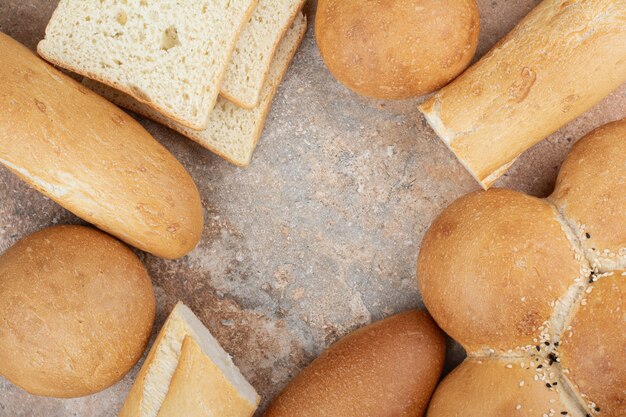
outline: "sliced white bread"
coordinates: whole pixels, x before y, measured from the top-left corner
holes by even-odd
[[[262,96],[258,106],[251,110],[243,109],[220,97],[215,108],[211,114],[209,126],[204,131],[197,131],[181,125],[140,103],[125,94],[88,79],[82,81],[86,86],[118,105],[162,123],[188,137],[213,152],[234,164],[240,166],[246,166],[250,163],[254,149],[263,130],[264,124],[276,91],[306,31],[306,19],[300,12],[280,44],[262,92]]]
[[[61,0],[46,29],[46,36],[38,45],[39,54],[52,63],[121,90],[180,123],[196,130],[207,127],[209,115],[215,104],[231,55],[240,33],[253,12],[258,0],[214,0],[207,2],[168,0],[87,0],[79,1]]]
[[[179,413],[180,416],[209,415],[222,415],[219,410],[238,410],[239,414],[227,414],[234,417],[250,417],[258,406],[260,398],[254,389],[246,380],[232,361],[230,357],[191,310],[182,303],[178,303],[162,328],[144,363],[118,417],[157,417],[166,399],[170,403],[187,403],[186,396],[200,400],[197,396],[210,387],[216,391],[195,405],[203,404],[207,409],[202,413]],[[193,375],[193,380],[198,384],[189,384],[186,390],[180,390],[181,379],[184,375]],[[183,349],[183,342],[186,338],[191,340],[186,342]],[[193,369],[196,363],[199,368]]]
[[[227,99],[240,107],[251,109],[257,106],[276,51],[281,40],[306,0],[259,0],[258,6],[242,32],[237,43],[221,86],[221,96]]]

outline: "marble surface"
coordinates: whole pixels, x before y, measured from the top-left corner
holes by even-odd
[[[200,245],[181,261],[168,261],[140,253],[153,279],[159,305],[155,333],[175,303],[182,299],[203,320],[263,397],[262,408],[301,369],[337,338],[367,323],[407,309],[423,307],[417,288],[415,268],[421,238],[436,215],[453,200],[479,187],[433,133],[416,107],[423,99],[389,102],[360,98],[337,83],[324,67],[315,43],[314,32],[311,27],[277,95],[252,164],[248,169],[238,169],[170,130],[140,118],[140,122],[184,164],[199,186],[205,209],[206,227]],[[497,184],[543,197],[551,192],[559,166],[573,143],[593,128],[626,116],[626,86],[621,87],[598,105],[523,155]],[[81,222],[75,217],[0,167],[0,253],[28,234],[50,225]],[[0,417],[115,416],[137,372],[138,366],[122,381],[104,392],[72,401],[32,397],[0,377]],[[34,49],[43,32],[57,1],[31,0],[0,0],[0,30]],[[483,54],[499,39],[504,36],[538,1],[479,0],[482,27],[478,56]],[[448,370],[464,358],[461,348],[450,342]],[[314,19],[314,2],[305,6],[310,19]]]

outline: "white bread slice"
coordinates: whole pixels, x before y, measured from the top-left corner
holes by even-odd
[[[306,31],[306,18],[300,13],[285,36],[278,49],[263,90],[260,102],[256,108],[248,110],[238,107],[227,100],[221,98],[211,114],[210,121],[208,128],[202,131],[196,131],[185,127],[173,121],[122,93],[94,81],[86,79],[82,81],[86,86],[118,105],[164,124],[186,136],[213,152],[234,164],[243,167],[249,164],[261,133],[275,93]]]
[[[234,51],[224,79],[221,86],[221,96],[227,99],[240,107],[251,109],[257,106],[276,51],[285,33],[289,28],[297,13],[302,7],[306,0],[259,0],[258,6],[240,36]]]
[[[179,302],[173,310],[161,330],[144,363],[120,413],[119,417],[157,417],[164,401],[168,395],[170,384],[177,368],[181,366],[181,372],[188,372],[189,360],[198,361],[198,353],[194,347],[188,347],[191,351],[186,353],[184,363],[181,358],[182,345],[185,338],[192,338],[206,358],[202,363],[203,370],[210,368],[215,372],[203,374],[203,386],[211,383],[223,390],[224,394],[220,399],[226,403],[237,404],[242,409],[251,409],[253,414],[261,399],[254,389],[246,380],[220,345],[189,308]],[[172,395],[179,395],[177,389],[172,391]],[[247,416],[252,414],[241,414]]]
[[[158,417],[202,417],[206,416],[233,417],[252,417],[259,403],[249,403],[239,393],[240,388],[226,380],[224,375],[198,343],[192,338],[188,336],[184,339],[178,365],[171,380],[168,392],[159,411]]]
[[[207,126],[209,115],[216,102],[221,84],[239,34],[251,16],[258,0],[214,0],[207,2],[168,0],[61,0],[46,29],[45,38],[38,45],[39,54],[52,63],[119,89],[186,126],[200,130]]]

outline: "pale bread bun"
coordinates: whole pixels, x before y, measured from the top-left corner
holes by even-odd
[[[475,53],[479,31],[479,11],[475,0],[455,0],[443,2],[438,0],[398,0],[393,2],[374,0],[319,0],[315,26],[316,39],[323,59],[332,74],[341,82],[354,91],[365,96],[383,99],[401,99],[419,96],[436,90],[451,81],[469,65]]]
[[[588,258],[592,260],[593,264],[603,269],[626,268],[626,191],[626,164],[624,156],[626,152],[626,118],[600,127],[576,143],[560,170],[555,190],[550,198],[559,208],[581,242]]]
[[[557,217],[557,211],[544,201],[518,192],[502,189],[495,189],[470,194],[461,198],[448,207],[434,222],[424,239],[419,257],[418,272],[419,286],[425,304],[439,325],[470,353],[487,349],[505,350],[533,346],[541,328],[549,322],[553,309],[550,305],[564,294],[580,275],[581,263],[575,259],[575,253]]]
[[[445,342],[441,332],[426,312],[408,311],[388,318],[365,327],[348,335],[333,345],[298,375],[274,401],[266,412],[265,417],[413,417],[422,416],[441,373],[445,354]]]
[[[561,363],[567,377],[581,393],[581,400],[587,403],[589,409],[610,417],[626,416],[626,271],[615,271],[601,277],[583,297],[577,308],[570,329],[566,331],[562,339],[560,353]]]
[[[550,417],[584,417],[585,415],[567,393],[559,389],[558,380],[548,378],[551,371],[544,363],[540,369],[536,368],[544,362],[518,358],[467,359],[443,380],[435,392],[428,408],[427,417]],[[551,385],[556,382],[556,386]]]
[[[169,151],[158,143],[139,123],[115,106],[46,63],[25,47],[0,32],[0,107],[4,116],[0,119],[0,163],[38,190],[76,215],[137,248],[165,258],[180,258],[194,248],[201,236],[203,225],[203,212],[198,191],[191,177]]]
[[[155,300],[150,279],[144,267],[135,254],[121,242],[97,230],[80,226],[61,226],[45,229],[21,240],[0,256],[0,375],[32,394],[65,398],[88,395],[107,388],[122,378],[141,357],[150,336],[155,314]]]

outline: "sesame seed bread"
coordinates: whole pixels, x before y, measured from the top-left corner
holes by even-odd
[[[620,266],[626,246],[626,225],[623,208],[626,200],[626,142],[624,138],[624,120],[606,125],[583,138],[575,145],[562,168],[555,194],[548,199],[537,199],[515,191],[495,189],[473,193],[454,202],[440,215],[426,234],[418,260],[419,287],[425,304],[439,325],[465,348],[470,358],[458,373],[451,374],[438,390],[428,417],[459,415],[514,416],[555,415],[613,417],[626,415],[624,388],[626,384],[626,323],[623,309],[626,275]],[[545,390],[555,391],[566,409],[560,410],[545,403],[545,394],[537,393],[534,402],[516,402],[521,408],[513,408],[514,395],[522,395],[522,389],[501,365],[490,370],[476,362],[514,360],[523,368],[531,368]],[[588,247],[603,241],[614,253],[601,258]],[[582,220],[588,224],[579,231],[576,227]],[[527,411],[532,404],[534,412]]]
[[[508,169],[523,152],[584,112],[626,81],[626,0],[543,0],[505,37],[477,63],[419,107],[433,129],[483,187],[488,188]]]
[[[425,311],[408,311],[387,318],[350,333],[329,348],[290,382],[282,393],[278,395],[265,413],[265,417],[422,417],[442,370],[445,356],[445,340],[442,333]]]
[[[203,212],[198,191],[191,177],[169,151],[161,145],[134,119],[104,99],[54,68],[25,47],[0,32],[0,109],[0,162],[33,187],[78,216],[137,248],[165,258],[180,258],[195,247],[201,236],[203,225]]]
[[[286,32],[290,27],[305,0],[259,0],[258,6],[239,37],[222,83],[220,92],[221,96],[242,108],[251,109],[255,108],[258,104],[277,49]]]
[[[300,13],[282,41],[273,62],[258,106],[252,110],[241,109],[225,99],[220,99],[210,117],[209,127],[202,131],[196,131],[185,127],[173,121],[122,93],[94,81],[85,79],[83,83],[87,86],[116,104],[159,122],[186,136],[235,165],[245,167],[251,162],[252,156],[263,130],[265,120],[270,109],[273,98],[306,31],[306,18]]]
[[[118,417],[163,417],[169,415],[197,416],[216,415],[232,417],[250,417],[255,411],[260,399],[253,387],[248,383],[216,340],[187,306],[179,302],[175,307],[166,321],[148,355]],[[171,414],[169,410],[173,404],[184,408],[186,413]],[[201,413],[196,409],[192,409],[190,401],[197,406],[203,405],[207,408]],[[236,410],[235,414],[221,414],[218,410]],[[206,403],[208,398],[212,398],[216,403]],[[168,405],[166,409],[161,409],[167,401]],[[190,379],[185,384],[185,377]],[[187,338],[192,340],[184,343]],[[186,385],[186,390],[180,389]],[[207,390],[214,391],[207,394]]]
[[[90,227],[70,225],[46,228],[22,239],[0,256],[0,375],[33,395],[67,398],[84,396],[103,390],[123,378],[140,359],[149,340],[155,316],[155,299],[150,278],[139,258],[125,245],[113,237]],[[7,415],[4,408],[0,406],[0,415]]]
[[[186,126],[195,129],[203,129],[207,126],[209,115],[217,100],[221,83],[225,74],[231,55],[240,33],[256,6],[258,0],[214,0],[210,2],[182,2],[178,0],[95,0],[81,1],[61,0],[46,29],[46,36],[38,45],[39,54],[54,64],[118,89]]]

